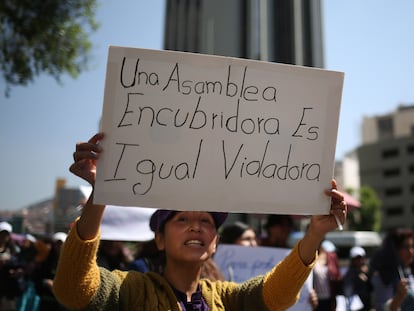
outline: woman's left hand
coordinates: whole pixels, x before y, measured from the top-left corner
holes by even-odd
[[[332,188],[325,191],[326,195],[331,197],[331,206],[329,215],[316,215],[312,217],[311,222],[311,226],[314,231],[318,234],[322,236],[329,232],[335,230],[339,226],[338,221],[340,222],[341,226],[345,223],[347,214],[347,206],[342,193],[337,190],[337,184],[335,180],[332,180]]]
[[[325,194],[331,198],[331,204],[330,213],[327,215],[316,215],[312,216],[309,227],[305,235],[299,245],[299,253],[302,260],[305,265],[310,264],[314,259],[315,253],[319,248],[320,244],[325,237],[326,233],[332,231],[338,227],[337,219],[341,225],[345,222],[347,213],[347,206],[345,202],[343,194],[337,190],[337,185],[335,180],[332,180],[332,185],[331,189],[325,191]]]

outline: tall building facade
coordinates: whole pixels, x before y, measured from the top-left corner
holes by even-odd
[[[164,49],[236,57],[323,68],[323,54],[321,6],[320,0],[176,0],[167,0],[164,39]]]
[[[394,112],[378,116],[364,118],[362,126],[362,145],[357,149],[359,161],[361,185],[369,185],[376,191],[382,201],[383,221],[382,227],[386,230],[397,227],[403,227],[414,228],[414,105],[401,105]]]

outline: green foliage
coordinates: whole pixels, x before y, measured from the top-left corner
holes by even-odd
[[[351,211],[350,216],[350,226],[354,230],[359,230],[374,231],[379,232],[381,229],[381,204],[382,204],[375,191],[371,187],[367,186],[362,186],[359,191],[359,198],[362,206],[358,209]]]
[[[98,25],[94,18],[96,6],[96,0],[70,0],[66,1],[52,0],[1,0],[0,5],[0,69],[6,84],[6,96],[9,96],[10,86],[27,85],[37,76],[41,73],[49,74],[59,82],[62,74],[66,73],[75,79],[87,65],[89,52],[92,46],[88,35],[97,30]]]

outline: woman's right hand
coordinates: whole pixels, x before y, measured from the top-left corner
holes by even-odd
[[[76,150],[73,154],[74,162],[70,167],[70,172],[83,179],[93,186],[95,185],[96,175],[96,162],[99,156],[103,149],[99,146],[99,142],[104,138],[104,133],[97,133],[87,142],[81,142],[76,144]]]

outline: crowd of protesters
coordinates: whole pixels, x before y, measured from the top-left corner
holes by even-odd
[[[384,236],[383,243],[373,253],[372,257],[367,257],[366,251],[363,247],[356,245],[349,250],[348,266],[340,266],[336,246],[329,240],[324,240],[320,247],[318,259],[313,270],[313,287],[310,292],[309,303],[312,310],[317,311],[406,311],[414,311],[414,232],[410,229],[396,228],[387,232]],[[252,246],[266,246],[284,248],[288,247],[288,238],[293,231],[294,223],[290,215],[269,215],[264,226],[265,236],[256,238],[256,242]],[[223,227],[221,243],[245,245],[238,242],[252,227],[236,222]],[[256,232],[250,232],[248,236],[255,236]]]
[[[383,243],[371,258],[367,258],[364,248],[356,246],[351,249],[349,255],[349,265],[339,273],[335,256],[335,246],[325,240],[321,246],[319,258],[314,271],[314,290],[308,300],[312,310],[336,310],[335,296],[340,295],[346,298],[346,310],[359,311],[414,310],[414,239],[413,230],[391,230],[384,238]],[[21,311],[66,310],[55,298],[52,289],[55,270],[59,257],[60,249],[66,238],[66,233],[58,232],[51,236],[34,236],[30,234],[14,234],[10,223],[3,221],[0,225],[0,294],[0,310],[9,311],[16,310]],[[162,272],[162,259],[152,240],[136,243],[136,252],[123,241],[101,241],[97,257],[98,265],[111,270],[135,270],[143,272],[152,271]],[[238,222],[223,227],[221,244],[238,244],[248,246],[263,246],[286,247],[285,239],[292,228],[292,222],[284,216],[271,216],[264,228],[271,234],[264,238],[259,238],[253,228]],[[206,264],[204,276],[214,280],[225,280],[213,259]],[[324,285],[319,282],[325,279],[328,283],[326,295],[324,294]],[[326,265],[327,278],[315,274],[324,270]],[[245,240],[248,232],[249,244],[237,242]],[[325,297],[331,297],[328,304],[324,307]],[[275,236],[284,236],[280,241]],[[271,244],[270,240],[278,241]],[[280,231],[284,234],[273,233]]]
[[[0,310],[5,311],[13,311],[62,310],[66,310],[57,302],[52,291],[53,281],[61,247],[66,238],[66,233],[62,232],[58,232],[50,236],[40,236],[36,237],[30,234],[17,234],[13,233],[13,227],[9,222],[1,221],[0,227]]]

